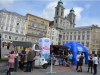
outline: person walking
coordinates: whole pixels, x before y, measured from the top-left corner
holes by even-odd
[[[76,70],[78,70],[79,63],[79,59],[81,55],[81,53],[79,51],[76,57],[77,63]]]
[[[97,71],[98,59],[97,55],[95,54],[93,58],[93,63],[94,73],[92,74],[96,75],[97,73]]]
[[[27,64],[25,72],[31,72],[32,68],[33,59],[34,61],[35,59],[35,55],[34,51],[30,48],[30,50],[27,55]]]
[[[17,55],[13,52],[15,51],[11,51],[11,52],[8,56],[9,60],[8,61],[8,68],[7,75],[11,75],[11,72],[15,71],[14,70],[14,60],[16,56]]]
[[[92,74],[93,62],[93,57],[91,53],[88,58],[89,63],[88,64],[88,71],[87,71],[88,73],[91,68],[91,72]]]
[[[81,56],[79,58],[79,66],[78,64],[79,67],[77,72],[82,72],[83,61],[84,57],[83,53],[81,53]]]

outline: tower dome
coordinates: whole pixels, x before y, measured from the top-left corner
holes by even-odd
[[[73,8],[70,10],[70,14],[74,14],[74,12],[75,12]]]
[[[58,0],[58,5],[64,6],[63,5],[63,4],[62,0],[60,0],[59,2]]]

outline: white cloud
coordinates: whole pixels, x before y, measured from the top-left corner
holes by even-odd
[[[41,17],[43,17],[49,20],[53,20],[53,19],[55,12],[55,7],[57,6],[57,2],[52,2],[50,3],[49,3],[43,11],[41,15]]]
[[[92,6],[90,4],[86,4],[85,7],[87,9],[88,9]]]
[[[0,0],[0,5],[5,6],[9,5],[15,2],[13,1],[15,0]]]
[[[54,20],[55,10],[56,5],[57,7],[57,2],[53,2],[49,3],[43,11],[40,16],[49,20]],[[74,7],[75,12],[76,16],[76,19],[79,20],[81,19],[81,14],[80,14],[83,10],[83,8],[79,7]],[[66,15],[70,12],[68,11],[72,8],[69,9],[65,8],[65,12],[64,15]]]

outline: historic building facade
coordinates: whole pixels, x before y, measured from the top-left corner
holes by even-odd
[[[75,27],[76,23],[75,25],[75,18],[76,16],[74,12],[75,12],[73,8],[70,10],[68,15],[66,16],[64,16],[64,10],[65,8],[63,6],[63,2],[60,0],[58,3],[56,8],[55,9],[55,14],[54,21],[51,22],[49,26],[49,30],[48,34],[49,32],[49,37],[51,40],[52,44],[57,45],[62,45],[67,42],[74,41],[76,41],[82,44],[88,49],[90,53],[98,53],[96,52],[100,51],[100,38],[99,40],[100,36],[100,27],[99,27],[96,25],[87,26],[81,27]]]
[[[44,19],[40,17],[30,14],[27,14],[26,17],[27,17],[26,26],[27,30],[26,28],[26,41],[33,42],[37,43],[39,38],[48,37],[48,32],[49,24],[49,20]]]
[[[14,12],[6,11],[8,10],[2,9],[4,10],[0,10],[0,32],[2,36],[2,43],[3,47],[6,46],[9,48],[10,43],[13,41],[25,41],[26,40],[25,37],[26,39],[25,35],[26,25],[25,27],[26,23],[25,25],[26,21],[26,17]]]

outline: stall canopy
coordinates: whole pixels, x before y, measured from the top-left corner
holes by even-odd
[[[32,47],[32,43],[30,42],[25,42],[17,41],[13,41],[12,44],[14,46],[19,46],[28,47]]]
[[[85,64],[88,64],[88,50],[81,44],[77,42],[69,42],[65,44],[64,45],[64,46],[69,47],[69,52],[70,50],[73,54],[74,65],[77,65],[77,59],[76,61],[77,52],[84,52],[85,56]]]

